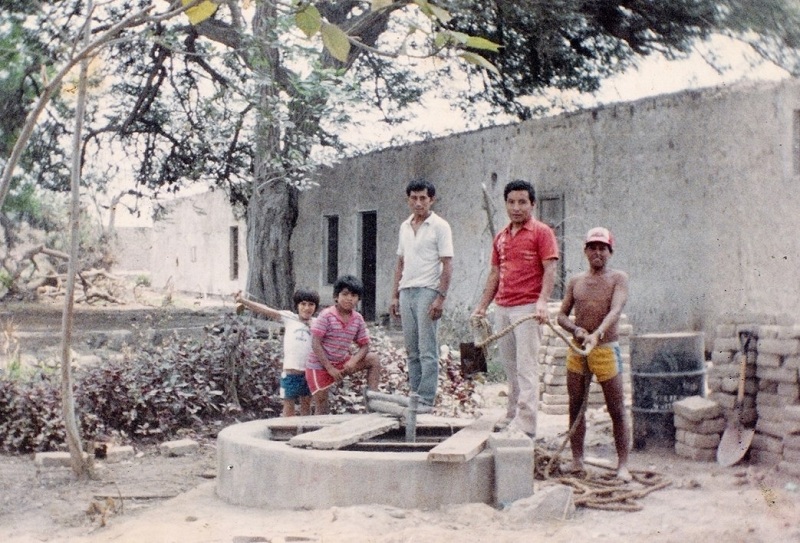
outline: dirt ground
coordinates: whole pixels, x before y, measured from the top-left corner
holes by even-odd
[[[744,463],[726,469],[713,463],[688,461],[677,456],[669,448],[650,448],[632,453],[632,468],[660,472],[671,484],[640,499],[641,512],[618,512],[579,508],[571,519],[535,523],[512,508],[502,511],[483,504],[449,506],[434,510],[401,509],[380,505],[337,507],[317,511],[301,510],[264,510],[228,505],[214,494],[215,442],[204,442],[197,454],[175,458],[161,457],[154,448],[141,450],[133,460],[115,464],[98,463],[98,481],[75,482],[67,468],[36,471],[31,457],[0,457],[0,541],[103,542],[357,542],[502,542],[545,541],[557,543],[584,541],[627,541],[686,542],[702,541],[739,542],[800,542],[800,481],[782,476],[772,468]],[[591,411],[587,455],[602,460],[614,460],[609,419],[603,411]],[[541,444],[552,450],[563,441],[567,417],[542,414],[539,422]],[[502,402],[501,386],[495,385],[481,390],[488,407],[495,408]],[[116,496],[115,509],[109,509],[105,516],[86,514],[94,502],[104,507],[106,496]],[[556,482],[536,481],[537,494]],[[594,475],[605,470],[591,467]]]
[[[138,448],[134,459],[118,463],[97,462],[97,480],[76,482],[67,468],[36,469],[31,456],[0,456],[0,541],[7,542],[300,542],[503,542],[544,541],[558,543],[585,541],[725,542],[800,542],[800,480],[789,478],[767,466],[744,463],[726,469],[714,463],[683,460],[670,449],[652,447],[632,454],[631,468],[661,473],[671,484],[640,499],[641,512],[621,512],[579,508],[571,519],[534,522],[527,515],[482,504],[449,506],[434,510],[401,509],[380,505],[369,505],[312,510],[256,509],[228,505],[214,495],[216,466],[214,441],[201,441],[200,451],[189,456],[172,458],[160,456],[155,446]],[[615,460],[609,421],[604,411],[591,411],[586,454],[599,459]],[[538,435],[542,445],[554,450],[563,441],[567,423],[566,416],[540,414]],[[490,385],[479,390],[486,409],[503,405],[502,385]],[[536,494],[544,491],[554,481],[536,481]],[[604,471],[600,468],[590,468],[594,475]]]

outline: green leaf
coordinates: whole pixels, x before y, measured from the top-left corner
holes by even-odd
[[[430,17],[433,15],[430,5],[427,0],[414,0],[414,4],[418,5],[422,12],[426,15]]]
[[[444,9],[434,5],[428,3],[428,6],[432,13],[441,23],[445,24],[450,21],[452,17],[448,11]]]
[[[313,37],[316,33],[320,31],[322,23],[322,18],[320,13],[316,7],[311,4],[295,15],[295,21],[298,28],[309,38]]]
[[[189,18],[191,25],[196,25],[208,19],[215,13],[218,8],[217,4],[208,0],[201,2],[186,10],[185,14]],[[182,4],[185,6],[191,2],[191,0],[182,0]]]
[[[388,6],[392,4],[394,0],[371,0],[371,11],[375,12]]]
[[[500,74],[499,70],[490,62],[481,56],[475,53],[469,52],[463,52],[458,55],[464,60],[472,64],[476,65],[480,67],[488,70],[494,73],[499,76]]]
[[[350,49],[350,43],[345,32],[341,30],[338,26],[326,22],[322,22],[321,31],[324,46],[326,47],[332,56],[341,62],[345,63],[347,62]]]
[[[501,45],[484,38],[480,37],[469,36],[465,43],[466,46],[470,48],[477,49],[486,50],[494,52],[499,52]]]

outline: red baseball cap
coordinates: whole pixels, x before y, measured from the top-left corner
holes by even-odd
[[[594,227],[588,231],[585,241],[585,245],[594,242],[600,242],[609,246],[609,249],[613,251],[613,246],[614,242],[613,237],[610,231],[603,227]]]

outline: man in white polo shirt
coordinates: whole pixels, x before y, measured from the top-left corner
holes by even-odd
[[[390,311],[393,316],[400,316],[408,359],[409,386],[412,392],[418,393],[422,402],[428,406],[434,406],[438,386],[439,356],[437,332],[452,274],[453,243],[450,225],[431,210],[435,200],[435,186],[427,180],[414,180],[407,186],[406,192],[412,215],[401,224],[399,233],[398,258],[395,270]]]

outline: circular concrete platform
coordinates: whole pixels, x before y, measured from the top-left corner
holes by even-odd
[[[291,436],[348,420],[361,415],[330,415],[326,416],[281,418],[255,421],[233,425],[220,432],[217,442],[218,473],[216,494],[229,504],[275,509],[311,508],[316,509],[364,504],[382,504],[405,508],[429,509],[449,504],[482,502],[492,504],[494,489],[494,460],[491,450],[487,449],[466,463],[429,462],[427,452],[396,452],[341,450],[317,450],[291,447],[286,440]],[[420,415],[417,419],[417,430],[423,432],[433,426],[446,428],[453,433],[473,421]]]

